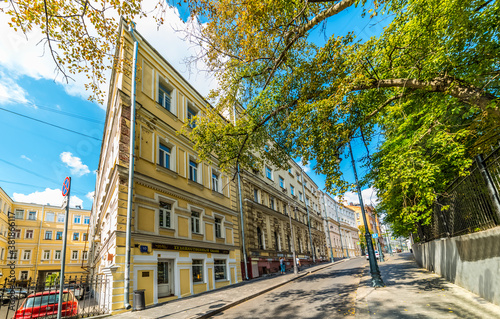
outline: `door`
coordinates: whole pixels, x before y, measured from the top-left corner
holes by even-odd
[[[158,277],[157,283],[158,289],[158,298],[160,298],[168,296],[173,295],[173,290],[172,285],[173,281],[172,274],[172,261],[168,260],[159,260],[158,265],[157,271]]]

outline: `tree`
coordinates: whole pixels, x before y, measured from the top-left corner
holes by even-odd
[[[117,61],[113,66],[114,50],[117,43],[117,33],[120,16],[127,21],[133,21],[136,17],[147,16],[141,7],[142,0],[123,1],[118,0],[100,1],[74,0],[10,0],[0,7],[0,12],[10,17],[8,24],[16,30],[25,34],[26,38],[31,37],[34,30],[40,30],[44,37],[39,42],[44,48],[44,54],[50,54],[55,64],[56,73],[66,81],[73,80],[72,75],[80,73],[84,73],[89,81],[84,85],[89,92],[89,99],[103,103],[104,95],[102,88],[106,81],[107,70],[113,67],[118,68],[122,71],[128,70],[131,65],[131,61]],[[157,0],[157,13],[154,17],[158,23],[162,23],[161,13],[166,7],[165,1]]]
[[[191,14],[206,17],[205,27],[190,34],[204,50],[203,58],[213,71],[219,82],[219,88],[211,94],[216,106],[205,118],[199,120],[191,136],[201,157],[207,159],[214,153],[223,168],[228,169],[238,164],[248,168],[270,162],[279,167],[286,166],[287,154],[306,163],[312,159],[317,160],[316,171],[327,176],[326,187],[333,193],[343,193],[349,185],[342,180],[338,160],[350,139],[360,138],[366,145],[381,134],[383,141],[375,153],[364,158],[371,171],[365,182],[371,182],[378,188],[383,210],[389,222],[400,224],[393,229],[401,234],[414,231],[416,222],[428,223],[433,200],[456,176],[466,174],[471,162],[470,158],[498,141],[500,53],[498,42],[500,20],[499,1],[419,0],[390,0],[380,3],[375,0],[373,14],[380,14],[391,20],[381,35],[361,43],[352,32],[345,36],[325,34],[327,41],[320,45],[310,35],[311,31],[318,28],[344,10],[355,5],[368,6],[365,1],[251,1],[245,2],[200,0],[190,2]],[[235,125],[219,114],[231,114],[235,104],[242,106]]]

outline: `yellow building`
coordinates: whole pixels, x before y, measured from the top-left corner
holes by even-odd
[[[0,187],[0,267],[1,281],[14,275],[18,282],[27,282],[28,280],[44,282],[47,275],[61,271],[61,255],[64,226],[65,210],[61,210],[61,207],[55,206],[15,202]],[[87,265],[88,237],[90,218],[90,210],[74,209],[69,210],[68,232],[65,273],[70,277],[86,275]]]
[[[111,79],[105,127],[97,177],[91,224],[93,245],[90,264],[93,274],[104,274],[111,280],[112,286],[109,291],[111,313],[125,309],[132,301],[132,292],[137,289],[145,289],[146,306],[215,289],[241,281],[238,218],[236,207],[236,190],[229,178],[218,170],[215,157],[210,163],[199,160],[191,142],[186,136],[177,134],[181,127],[195,116],[202,116],[207,103],[197,91],[153,48],[138,33],[133,32],[138,41],[137,75],[134,164],[132,210],[131,218],[130,267],[126,274],[126,227],[127,221],[132,82],[130,74],[114,72]],[[122,23],[119,31],[120,45],[117,49],[115,59],[120,62],[125,58],[132,58],[133,39],[126,25]]]

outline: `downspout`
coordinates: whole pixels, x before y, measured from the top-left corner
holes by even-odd
[[[39,280],[39,276],[37,274],[38,265],[39,261],[38,260],[40,248],[41,233],[44,215],[45,207],[45,205],[42,205],[42,214],[40,222],[39,230],[39,234],[37,244],[37,251],[35,259],[35,263],[34,278],[35,278],[38,280]],[[56,218],[55,213],[54,214],[54,218]]]
[[[245,240],[244,217],[243,207],[242,194],[241,180],[240,173],[240,167],[238,162],[237,167],[237,173],[238,191],[239,201],[240,219],[240,223],[242,238],[242,244],[243,260],[245,275],[245,280],[249,279],[248,273],[247,260],[246,247]],[[236,127],[236,107],[237,106],[233,105],[233,110],[234,124]]]
[[[308,221],[308,227],[310,242],[310,246],[312,254],[313,259],[313,263],[315,263],[315,253],[313,245],[311,232],[310,217],[307,201],[306,199],[307,199],[305,191],[304,180],[303,174],[303,170],[301,167],[301,173],[302,187],[304,199],[304,203],[305,203]]]
[[[129,299],[130,277],[131,229],[133,194],[134,164],[135,133],[135,114],[136,84],[136,67],[138,48],[138,42],[133,33],[135,25],[132,21],[129,26],[129,30],[134,42],[133,64],[132,75],[131,100],[130,127],[129,166],[128,190],[127,209],[126,238],[125,270],[124,279],[125,283],[124,292],[124,303],[125,309],[130,309],[131,307]]]
[[[329,242],[330,250],[331,260],[332,264],[334,261],[333,250],[331,242],[330,230],[329,226],[327,210],[325,199],[325,194],[322,193],[323,204],[325,213],[325,217],[327,229],[328,238]]]
[[[345,258],[344,251],[343,243],[342,238],[342,234],[340,220],[338,214],[338,203],[335,203],[335,207],[337,219],[337,221],[339,225],[339,231],[340,241],[342,253],[342,258]],[[349,256],[346,257],[349,258]]]

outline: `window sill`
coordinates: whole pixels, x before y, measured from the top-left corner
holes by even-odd
[[[229,279],[225,278],[223,279],[215,279],[215,282],[229,282]]]
[[[206,283],[204,282],[193,282],[193,285],[206,285]]]
[[[195,186],[201,190],[205,189],[203,188],[205,187],[201,184],[197,182],[190,179],[188,179],[188,184],[194,186]]]
[[[222,192],[212,190],[212,195],[222,198],[224,197],[224,194],[220,193]]]
[[[157,164],[156,167],[156,171],[158,171],[164,173],[173,177],[173,178],[177,178],[178,177],[178,173],[174,171],[167,168],[161,166]]]
[[[157,102],[156,103],[157,108],[161,109],[163,111],[175,121],[177,121],[179,120],[177,116],[169,110],[167,109]]]

